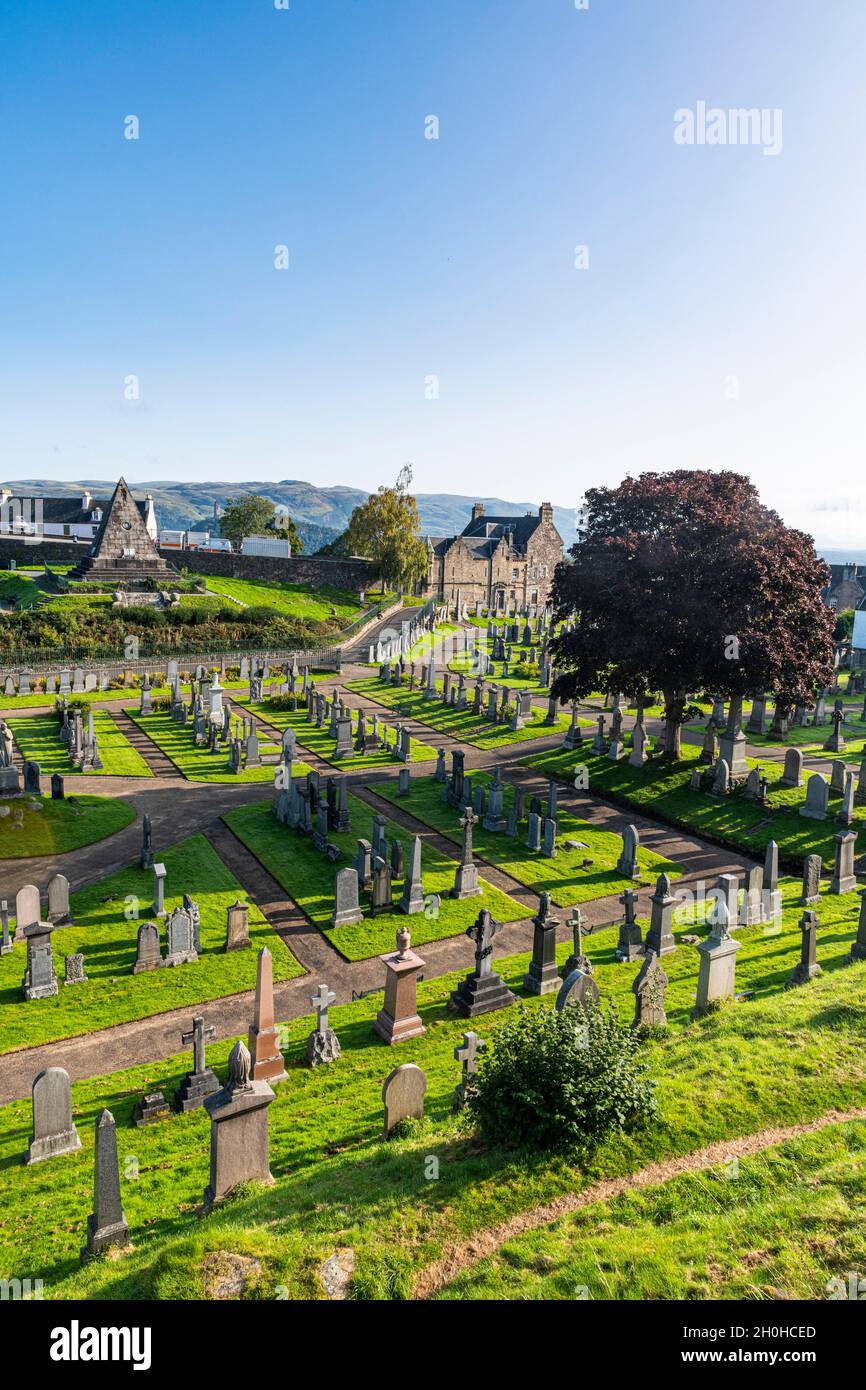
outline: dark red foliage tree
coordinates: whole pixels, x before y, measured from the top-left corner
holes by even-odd
[[[764,692],[775,697],[781,708],[814,701],[815,691],[832,681],[834,616],[819,596],[829,579],[828,567],[817,557],[811,536],[785,526],[780,517],[760,503],[757,491],[746,477],[729,471],[679,470],[625,479],[617,488],[594,488],[586,494],[577,541],[556,573],[552,590],[555,619],[576,615],[574,630],[560,633],[551,646],[554,662],[560,670],[553,692],[562,700],[584,697],[594,690],[621,692],[639,703],[653,690],[663,692],[666,720],[665,753],[679,756],[681,727],[692,697],[719,694],[735,699]]]

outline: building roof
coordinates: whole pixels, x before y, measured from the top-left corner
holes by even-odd
[[[110,499],[92,499],[89,508],[82,507],[82,494],[60,497],[41,497],[32,500],[41,504],[42,520],[43,524],[98,524],[95,513],[100,512],[104,513],[110,504]],[[142,516],[146,517],[147,501],[132,499]]]
[[[483,515],[469,522],[460,535],[464,538],[468,538],[477,541],[491,541],[494,545],[511,532],[511,542],[517,550],[525,550],[527,543],[540,524],[540,517],[534,513],[529,515],[500,517]]]

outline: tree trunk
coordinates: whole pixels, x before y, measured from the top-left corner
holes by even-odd
[[[663,691],[665,704],[665,726],[663,750],[664,756],[672,760],[679,760],[681,753],[681,734],[683,707],[683,697],[675,691]]]

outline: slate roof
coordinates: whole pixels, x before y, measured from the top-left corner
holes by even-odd
[[[67,497],[46,497],[34,499],[41,502],[43,523],[58,524],[97,524],[94,513],[99,510],[104,513],[110,504],[110,499],[93,499],[90,509],[83,509],[81,495],[72,495]],[[136,506],[144,519],[146,516],[146,501],[136,501]]]
[[[483,515],[475,520],[469,522],[461,534],[463,538],[469,538],[475,540],[484,540],[492,542],[491,548],[508,532],[512,532],[512,543],[517,550],[524,551],[530,539],[540,524],[540,516],[532,515],[499,517]]]

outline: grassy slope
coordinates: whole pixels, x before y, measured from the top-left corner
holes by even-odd
[[[238,600],[246,606],[267,606],[286,616],[295,617],[303,620],[349,622],[361,611],[356,595],[325,587],[315,588],[305,585],[289,585],[284,583],[223,578],[208,576],[206,580],[208,592]],[[336,619],[331,613],[332,608],[336,609]]]
[[[112,835],[135,819],[135,809],[121,799],[82,794],[68,797],[64,800],[11,798],[0,801],[0,861],[63,853],[89,845]]]
[[[54,715],[17,717],[10,726],[23,757],[37,760],[44,776],[55,774],[74,775],[76,770],[69,762],[68,747],[59,740],[60,725]],[[93,710],[94,730],[98,743],[103,767],[91,775],[139,777],[152,777],[151,771],[139,752],[131,746],[106,710]]]
[[[152,918],[153,873],[132,865],[72,895],[73,925],[53,933],[55,964],[61,984],[58,996],[26,1003],[21,995],[21,980],[27,957],[23,942],[0,960],[0,1053],[72,1036],[256,987],[256,950],[266,943],[273,953],[275,980],[302,974],[300,965],[254,905],[250,905],[250,933],[256,949],[224,953],[226,908],[245,893],[204,837],[197,834],[165,851],[161,857],[167,868],[166,909],[181,906],[184,891],[200,904],[203,953],[197,963],[133,975],[138,925]],[[63,956],[81,950],[84,954],[88,982],[68,988],[63,985]],[[165,925],[160,932],[165,953]]]
[[[473,746],[486,750],[563,734],[570,723],[570,717],[559,715],[558,725],[545,725],[543,711],[533,709],[532,717],[523,728],[512,732],[506,724],[491,724],[484,718],[474,716],[471,707],[461,712],[454,706],[446,706],[439,700],[427,700],[420,690],[410,691],[406,685],[398,689],[382,682],[376,677],[346,683],[347,688],[442,732]]]
[[[832,1290],[831,1279],[847,1285],[849,1269],[863,1270],[866,1255],[866,1122],[853,1121],[789,1141],[731,1164],[685,1176],[592,1205],[553,1224],[508,1240],[496,1254],[469,1269],[439,1294],[440,1299],[551,1300],[582,1298],[620,1300],[823,1298]]]
[[[270,1110],[272,1188],[247,1190],[205,1220],[195,1213],[208,1177],[208,1119],[201,1110],[140,1131],[128,1125],[134,1101],[145,1089],[174,1087],[189,1064],[188,1054],[73,1086],[73,1104],[85,1151],[25,1170],[20,1162],[29,1129],[29,1102],[18,1102],[0,1109],[0,1270],[47,1279],[46,1296],[194,1298],[202,1294],[201,1256],[219,1248],[255,1255],[264,1265],[258,1297],[274,1297],[280,1284],[290,1297],[322,1296],[315,1272],[338,1246],[356,1250],[356,1295],[397,1298],[409,1291],[412,1275],[454,1242],[604,1176],[620,1176],[667,1157],[776,1125],[789,1125],[866,1103],[866,1057],[862,1044],[866,1004],[866,965],[842,966],[853,930],[853,904],[822,903],[819,954],[826,974],[807,986],[784,994],[778,984],[800,955],[795,884],[785,883],[787,906],[782,936],[766,939],[759,928],[747,930],[738,960],[770,992],[692,1023],[688,1017],[696,979],[697,953],[684,947],[663,962],[673,980],[668,992],[670,1032],[645,1044],[658,1083],[660,1122],[650,1129],[611,1139],[583,1166],[562,1157],[502,1153],[472,1141],[449,1110],[459,1070],[451,1054],[467,1024],[444,1010],[457,976],[421,983],[418,1002],[429,1033],[399,1047],[399,1058],[371,1033],[380,996],[331,1010],[344,1053],[336,1065],[309,1070],[301,1064],[310,1017],[286,1025],[288,1077]],[[101,1260],[80,1270],[77,1256],[91,1199],[93,1123],[104,1105],[117,1117],[124,1203],[136,1250],[117,1261]],[[381,1143],[381,1081],[396,1062],[419,1062],[428,1077],[425,1125],[404,1139]],[[614,928],[588,939],[602,995],[630,1018],[635,967],[613,965]],[[652,1296],[652,1252],[677,1215],[668,1203],[662,1231],[648,1229],[649,1249],[622,1297]],[[847,1268],[861,1237],[848,1227],[847,1241],[828,1252],[828,1269]],[[528,957],[497,963],[508,983],[519,992]],[[494,1040],[503,1013],[476,1020],[479,1035]],[[208,1062],[224,1071],[230,1040],[208,1048]],[[805,1261],[799,1288],[816,1296]],[[529,1007],[553,1007],[551,996],[527,1001]],[[428,1178],[430,1155],[440,1162],[438,1179]],[[676,1260],[677,1245],[665,1240],[664,1259]],[[822,1240],[822,1223],[814,1221],[811,1239]]]
[[[305,708],[294,712],[273,707],[269,702],[252,703],[247,700],[236,701],[252,713],[280,730],[290,727],[296,730],[298,745],[306,748],[323,760],[345,768],[367,768],[386,767],[392,769],[402,765],[393,753],[393,741],[387,752],[380,749],[363,754],[355,753],[349,758],[334,762],[333,756],[336,740],[330,736],[328,721],[322,728],[308,721]],[[410,744],[412,762],[436,760],[436,749],[412,737]],[[357,729],[357,714],[353,711],[353,729]],[[371,730],[371,720],[366,726]]]
[[[798,815],[798,809],[805,801],[805,787],[785,790],[776,787],[783,770],[782,765],[770,759],[749,759],[750,766],[762,766],[769,780],[770,814],[740,794],[723,798],[689,791],[688,784],[692,770],[698,765],[699,748],[684,745],[681,760],[674,764],[652,759],[643,769],[631,768],[626,758],[614,764],[603,755],[593,755],[585,743],[584,750],[569,752],[557,750],[526,760],[530,767],[572,781],[575,767],[582,765],[588,769],[590,789],[674,824],[759,856],[771,838],[778,843],[781,855],[795,862],[814,852],[821,855],[826,867],[834,864],[834,837],[840,828],[834,821],[842,800],[831,792],[828,820],[819,822]],[[866,817],[866,807],[856,807],[853,831],[862,831]]]
[[[635,883],[616,874],[616,864],[622,849],[622,838],[614,833],[597,829],[560,807],[557,816],[558,853],[552,860],[526,848],[527,819],[520,823],[518,836],[513,840],[501,832],[485,831],[480,821],[473,830],[473,843],[478,854],[516,879],[539,892],[547,890],[560,907],[623,892]],[[457,813],[442,801],[442,786],[432,778],[412,779],[409,797],[400,797],[392,783],[375,787],[377,792],[459,843],[463,841]],[[638,858],[643,874],[642,882],[649,882],[664,871],[673,877],[683,872],[679,866],[649,851],[640,848]],[[567,849],[563,844],[564,839],[576,839],[587,845],[587,849]],[[490,775],[476,772],[471,774],[473,784],[490,782]],[[514,797],[509,787],[505,797],[505,815]],[[592,860],[592,864],[584,868],[584,860]],[[527,798],[525,809],[528,816],[529,802]]]
[[[408,917],[397,910],[369,915],[361,923],[333,928],[330,923],[333,908],[335,875],[339,867],[355,865],[358,838],[372,840],[374,811],[350,793],[348,800],[352,830],[342,834],[331,831],[328,838],[343,849],[345,857],[340,866],[331,864],[313,847],[312,840],[287,829],[274,818],[269,803],[258,803],[229,812],[223,819],[347,959],[360,960],[392,949],[397,929],[409,925],[414,947],[421,948],[425,942],[461,934],[474,923],[482,906],[488,908],[498,921],[515,921],[526,915],[526,908],[482,879],[483,895],[459,901],[443,896],[437,915],[434,908]],[[429,845],[422,845],[422,876],[425,895],[446,894],[453,887],[456,864]],[[408,832],[386,820],[386,834],[390,843],[395,837],[402,841],[407,867],[412,838]],[[395,879],[392,891],[396,901],[402,892],[403,881]],[[362,910],[367,910],[368,894],[360,893]]]

